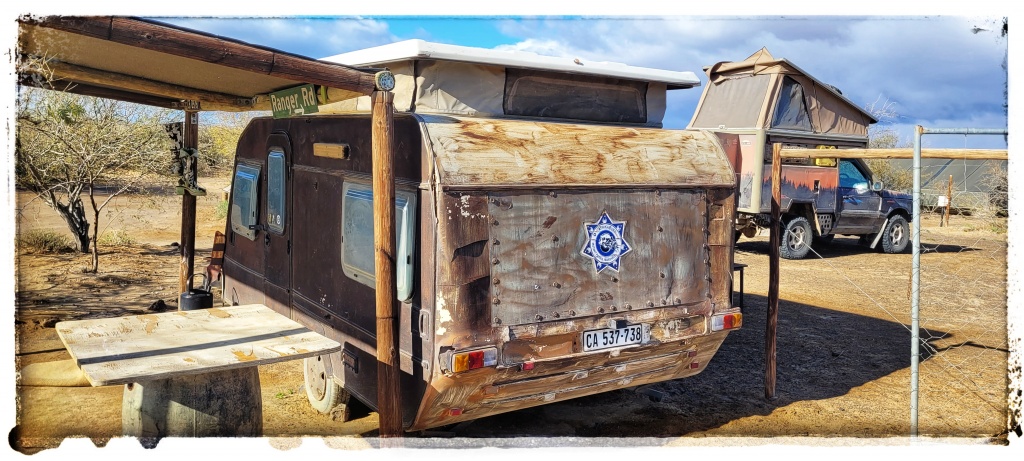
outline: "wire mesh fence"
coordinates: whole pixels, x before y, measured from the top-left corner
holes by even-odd
[[[990,161],[968,165],[963,161],[962,170],[973,170],[954,181],[953,172],[961,166],[950,160],[943,167],[951,167],[947,184],[918,190],[919,204],[914,222],[917,227],[919,252],[915,262],[917,281],[916,305],[919,359],[916,382],[912,382],[911,393],[918,393],[911,409],[912,433],[923,435],[956,436],[992,436],[1006,433],[1009,417],[1007,275],[1008,189],[1005,162]],[[921,167],[921,177],[938,178],[947,171],[927,172]],[[955,255],[955,262],[942,258],[941,254]],[[931,130],[937,132],[958,130]]]

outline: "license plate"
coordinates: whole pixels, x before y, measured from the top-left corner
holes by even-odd
[[[583,336],[583,350],[584,352],[635,344],[639,344],[647,340],[646,336],[649,336],[649,330],[645,331],[642,324],[638,324],[616,329],[615,328],[584,331]]]

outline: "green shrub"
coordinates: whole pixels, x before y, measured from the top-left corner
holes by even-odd
[[[118,229],[113,231],[101,234],[98,238],[98,243],[103,245],[114,246],[128,246],[136,244],[137,242],[128,232],[122,229]]]
[[[50,230],[32,230],[22,234],[18,240],[20,249],[27,252],[36,253],[52,253],[54,254],[75,252],[76,248],[71,241],[66,235]]]
[[[226,200],[224,200],[219,202],[215,210],[215,218],[219,220],[222,219],[226,219],[228,214],[229,206],[229,202]]]

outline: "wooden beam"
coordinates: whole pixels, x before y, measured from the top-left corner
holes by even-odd
[[[196,197],[187,191],[182,196],[182,215],[179,251],[181,258],[179,276],[179,293],[186,293],[192,289],[192,279],[194,272],[195,233],[196,223]],[[185,117],[183,129],[183,148],[192,149],[198,149],[198,111],[185,111]],[[195,169],[197,165],[192,163],[192,175],[196,174]]]
[[[914,148],[872,149],[851,148],[847,149],[822,149],[788,148],[782,149],[781,158],[851,158],[874,159],[914,159]],[[1008,160],[1007,150],[1003,149],[921,149],[921,159],[951,159],[974,160]]]
[[[372,167],[376,293],[376,333],[377,337],[379,434],[381,438],[401,437],[403,428],[401,401],[400,372],[398,353],[399,347],[397,331],[397,294],[395,280],[395,214],[393,102],[394,94],[388,91],[377,91],[372,94]]]
[[[46,27],[191,59],[304,83],[309,83],[346,90],[369,95],[375,88],[373,72],[358,70],[349,66],[312,59],[201,32],[177,27],[163,23],[128,17],[104,17],[48,16],[39,18],[22,18],[20,22]]]
[[[20,74],[18,80],[19,85],[29,86],[56,91],[60,91],[95,97],[115,100],[170,109],[184,110],[184,105],[180,100],[124,91],[105,87],[91,85],[75,81],[68,81],[48,82],[43,78],[32,75]]]
[[[768,305],[765,335],[765,398],[770,399],[775,399],[776,377],[776,347],[779,300],[779,264],[781,237],[782,230],[781,221],[781,144],[775,143],[773,147],[772,169],[771,176],[771,225],[770,229]]]
[[[66,80],[104,87],[115,88],[124,92],[174,99],[179,101],[184,100],[201,101],[201,110],[231,111],[242,111],[261,110],[254,106],[251,98],[241,97],[159,82],[138,77],[79,66],[58,61],[49,61],[46,66],[52,72],[55,86],[61,86],[58,80]]]

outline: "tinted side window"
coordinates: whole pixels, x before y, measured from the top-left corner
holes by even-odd
[[[232,231],[251,240],[255,240],[255,230],[249,228],[257,223],[258,180],[261,168],[245,165],[238,165],[234,177],[232,189],[232,200],[230,214],[230,219]]]
[[[287,168],[283,151],[278,148],[272,148],[268,156],[268,173],[267,180],[268,184],[267,197],[267,223],[269,230],[281,235],[284,231],[286,216],[286,182]]]
[[[868,181],[860,170],[852,162],[841,160],[839,163],[839,176],[840,187],[853,188],[856,183],[867,183]]]

